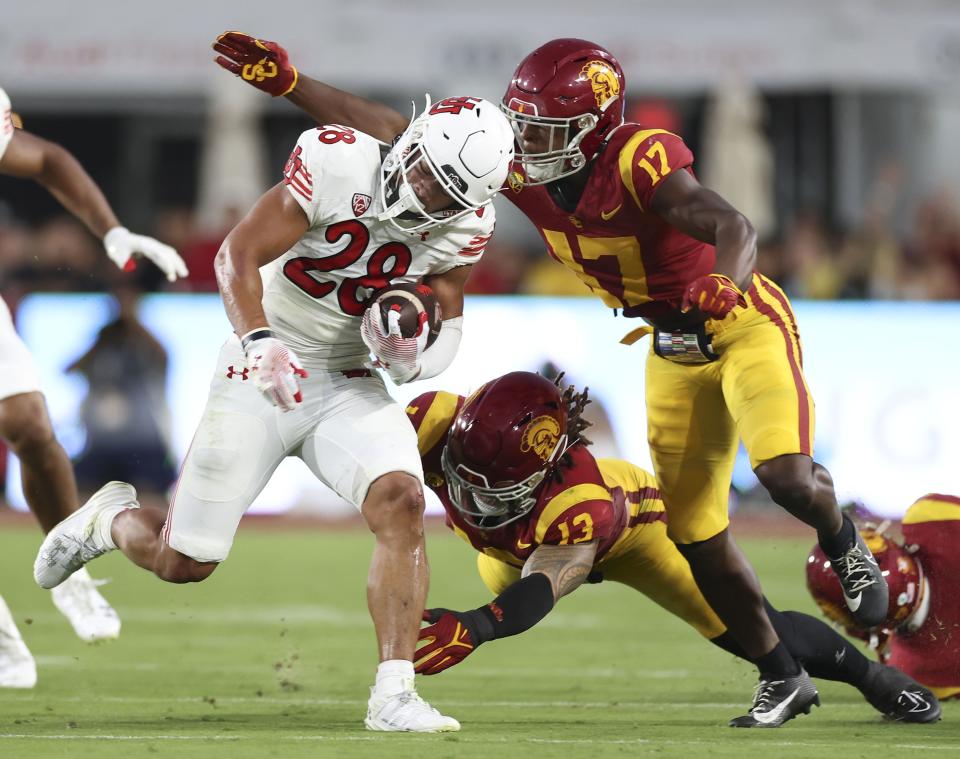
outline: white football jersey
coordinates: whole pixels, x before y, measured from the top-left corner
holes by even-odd
[[[0,158],[2,158],[9,143],[12,138],[14,129],[12,121],[12,107],[8,96],[2,88],[0,88]]]
[[[366,298],[373,292],[392,283],[408,283],[479,261],[494,228],[495,216],[492,203],[451,223],[414,233],[401,232],[388,222],[376,220],[382,208],[379,195],[383,143],[366,134],[339,126],[322,126],[302,133],[284,169],[284,183],[310,220],[309,231],[275,263],[273,277],[266,283],[263,304],[271,329],[304,360],[327,369],[359,369],[369,356],[359,328]]]

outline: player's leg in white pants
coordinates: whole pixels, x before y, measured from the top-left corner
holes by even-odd
[[[429,574],[423,534],[423,477],[416,436],[402,408],[388,396],[380,377],[347,377],[330,375],[329,403],[313,431],[305,440],[299,453],[315,475],[360,509],[376,541],[368,577],[367,593],[369,610],[376,629],[380,663],[369,702],[365,725],[372,730],[432,732],[459,730],[459,722],[434,710],[416,694],[412,661],[429,581]]]
[[[284,414],[261,395],[250,380],[239,341],[232,336],[221,349],[204,412],[187,455],[168,510],[134,509],[123,511],[111,519],[110,534],[113,542],[135,563],[166,581],[180,583],[204,580],[228,556],[240,519],[290,449],[297,446],[309,429],[309,421],[303,409]]]
[[[77,509],[79,502],[72,466],[63,448],[55,437],[44,397],[40,389],[39,373],[27,346],[16,332],[7,305],[0,299],[0,436],[20,461],[23,492],[29,506],[45,533]],[[82,572],[74,579],[62,585],[52,596],[55,605],[68,619],[79,637],[88,642],[118,637],[121,625],[118,615],[97,589],[98,583]]]

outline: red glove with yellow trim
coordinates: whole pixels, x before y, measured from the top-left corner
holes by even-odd
[[[220,35],[211,47],[219,54],[215,61],[218,65],[257,88],[275,97],[289,94],[296,86],[298,79],[298,71],[289,61],[287,51],[275,42],[261,40],[240,32],[232,31]]]
[[[474,642],[477,638],[476,634],[471,634],[472,624],[468,614],[441,608],[424,610],[422,620],[431,623],[420,630],[418,641],[420,645],[414,654],[415,670],[416,674],[431,675],[436,674],[461,662],[476,649],[479,644]]]
[[[736,305],[747,306],[747,302],[742,292],[730,278],[721,274],[713,273],[696,279],[687,285],[682,299],[681,310],[684,314],[695,307],[709,317],[718,319],[726,316]]]

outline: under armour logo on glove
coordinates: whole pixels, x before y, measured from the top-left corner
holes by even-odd
[[[297,357],[289,348],[275,338],[269,337],[250,342],[246,347],[247,363],[250,369],[250,378],[259,391],[272,403],[285,412],[293,410],[302,400],[298,378],[307,378],[308,374],[301,366]]]

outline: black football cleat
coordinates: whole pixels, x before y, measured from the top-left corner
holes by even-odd
[[[859,625],[869,628],[880,625],[886,618],[888,610],[889,589],[880,568],[859,532],[856,532],[856,540],[839,558],[830,557],[831,565],[839,580],[846,605]]]
[[[730,727],[757,728],[776,728],[800,714],[809,714],[813,705],[820,706],[819,693],[808,675],[802,668],[797,675],[783,679],[775,680],[762,676],[755,691],[752,705],[747,715],[732,719],[729,723]]]
[[[941,719],[941,708],[938,698],[929,690],[898,669],[871,661],[866,675],[860,689],[867,701],[889,720],[913,723],[932,723]]]

